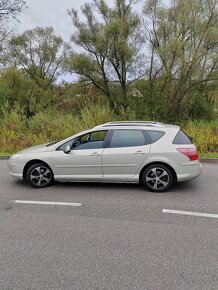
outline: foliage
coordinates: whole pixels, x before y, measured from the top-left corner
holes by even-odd
[[[16,107],[16,110],[10,110],[10,106],[9,105],[5,105],[2,109],[1,115],[3,116],[0,121],[1,128],[0,135],[0,151],[11,152],[15,151],[19,148],[27,146],[28,143],[24,134],[25,130],[26,130],[25,119],[24,119],[20,110],[19,106]]]
[[[170,121],[177,121],[181,119],[193,117],[201,118],[205,114],[210,117],[213,106],[212,92],[216,88],[218,61],[217,53],[218,25],[217,17],[218,17],[217,0],[172,0],[170,7],[162,6],[159,1],[153,0],[147,0],[144,12],[146,19],[146,37],[150,46],[149,55],[150,63],[148,68],[149,72],[149,91],[147,95],[148,105],[152,109],[152,117],[155,118],[160,114],[162,119]],[[161,104],[161,108],[155,108],[157,103]]]
[[[0,77],[0,81],[3,86],[0,93],[0,97],[6,99],[12,105],[17,102],[23,107],[27,120],[42,109],[51,107],[58,104],[58,93],[56,81],[65,71],[62,66],[69,51],[69,47],[62,39],[62,38],[55,35],[53,28],[37,28],[26,31],[20,35],[11,38],[9,47],[7,53],[7,68],[2,73]]]
[[[80,20],[77,12],[73,8],[69,12],[73,22],[74,32],[72,39],[73,43],[80,47],[85,53],[74,53],[67,63],[69,71],[74,72],[84,77],[87,82],[92,84],[102,92],[107,98],[112,109],[119,112],[128,108],[129,101],[128,96],[128,86],[137,79],[141,77],[143,73],[143,68],[141,65],[141,59],[140,50],[142,43],[142,38],[140,18],[132,9],[132,5],[134,1],[118,0],[114,1],[114,7],[110,8],[104,0],[95,0],[92,4],[86,3],[81,9],[82,14],[85,21]]]
[[[192,137],[200,152],[218,152],[218,118],[217,120],[208,122],[206,121],[197,121],[199,122],[194,121],[190,121],[186,124],[182,126],[187,134],[191,136]]]
[[[11,17],[16,17],[17,14],[20,13],[25,4],[25,1],[21,0],[0,0],[0,17],[10,18]]]
[[[7,46],[7,41],[10,36],[11,36],[12,32],[12,31],[9,30],[8,26],[8,22],[12,20],[10,19],[16,18],[19,13],[21,12],[25,5],[25,1],[21,0],[0,0],[0,65],[0,67],[3,60],[3,56],[1,54],[6,48]]]
[[[14,68],[9,68],[4,70],[4,71],[0,76],[0,103],[8,102],[12,108],[18,103],[21,108],[22,108],[24,116],[28,119],[36,113],[42,109],[50,107],[57,103],[57,92],[54,85],[46,88],[46,90],[37,84],[32,78],[22,71]]]
[[[114,115],[108,106],[104,106],[87,103],[77,116],[55,110],[50,110],[42,111],[30,119],[28,128],[26,125],[26,119],[22,116],[22,111],[19,106],[12,110],[9,105],[5,105],[2,109],[2,117],[0,120],[1,129],[0,134],[0,152],[14,152],[30,146],[63,139],[81,131],[109,121],[118,120],[134,120],[135,118],[134,113],[128,111],[128,115],[118,116]],[[206,121],[196,122],[191,121],[181,124],[182,129],[184,129],[186,133],[193,137],[194,141],[197,145],[200,152],[218,152],[218,120],[215,121],[207,122]]]
[[[60,86],[59,87],[60,93],[58,94],[62,96],[59,99],[59,101],[58,108],[64,111],[65,112],[72,113],[76,115],[80,112],[79,111],[89,103],[98,105],[103,105],[107,103],[107,99],[106,98],[95,86],[91,85],[87,85],[86,82],[81,79],[81,80],[75,83],[65,83]]]
[[[13,64],[19,69],[21,69],[30,77],[35,81],[37,85],[44,89],[45,89],[55,82],[59,76],[63,73],[62,65],[67,55],[69,50],[69,46],[64,42],[62,38],[55,35],[52,27],[43,28],[37,27],[26,31],[20,35],[13,37],[10,42],[10,48],[9,61],[10,65]]]
[[[71,114],[62,112],[55,110],[50,110],[42,111],[31,118],[27,128],[26,124],[26,120],[23,116],[21,109],[18,106],[12,111],[9,106],[5,106],[2,110],[0,122],[1,127],[0,136],[0,151],[9,152],[14,152],[33,145],[45,143],[51,141],[63,139],[72,135],[80,131],[111,120],[115,119],[108,106],[96,106],[89,103],[82,109],[79,116],[75,116]]]

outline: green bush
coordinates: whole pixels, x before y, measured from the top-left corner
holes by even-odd
[[[0,152],[6,152],[10,153],[15,152],[27,147],[34,145],[62,139],[81,131],[109,121],[118,120],[134,120],[135,116],[134,112],[123,112],[122,116],[115,116],[108,106],[104,106],[87,103],[78,113],[75,117],[73,114],[54,110],[43,111],[37,114],[28,121],[24,117],[18,106],[12,112],[9,107],[5,106],[2,111],[0,122],[1,129],[0,134]],[[200,152],[218,152],[218,120],[214,121],[201,121],[195,122],[193,121],[180,125],[190,136],[192,136]]]
[[[0,135],[0,152],[14,152],[33,145],[40,144],[52,141],[64,139],[78,132],[115,119],[115,117],[108,106],[96,106],[88,103],[80,112],[79,116],[75,116],[71,114],[62,112],[55,110],[44,111],[37,114],[27,122],[17,108],[11,112],[4,109],[4,112],[0,121],[1,128]]]
[[[218,120],[207,122],[209,121],[195,121],[197,122],[191,121],[186,124],[186,125],[182,126],[187,134],[191,136],[192,137],[200,152],[218,152]]]

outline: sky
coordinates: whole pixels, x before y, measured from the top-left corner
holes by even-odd
[[[55,30],[55,33],[63,38],[64,40],[69,41],[72,33],[72,28],[71,19],[69,15],[67,14],[67,10],[73,8],[79,10],[80,6],[84,4],[87,0],[78,0],[80,1],[72,0],[26,0],[26,4],[28,8],[24,9],[22,13],[18,17],[21,23],[17,27],[18,32],[22,32],[28,29],[31,29],[37,26],[44,27],[52,26]]]
[[[26,4],[28,8],[24,9],[24,10],[19,16],[20,23],[17,25],[16,23],[16,29],[18,33],[22,32],[28,29],[31,29],[37,26],[44,27],[52,26],[54,29],[56,34],[62,37],[65,41],[69,41],[72,33],[72,25],[70,16],[67,14],[67,10],[73,8],[79,10],[80,6],[87,2],[90,2],[90,0],[30,0],[26,0]],[[113,2],[110,0],[105,0],[110,4]],[[140,2],[136,7],[141,7]]]

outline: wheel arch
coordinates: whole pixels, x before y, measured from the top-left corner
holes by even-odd
[[[39,159],[35,159],[28,161],[25,165],[23,171],[23,177],[24,181],[26,179],[26,175],[29,168],[31,166],[34,164],[39,163],[41,163],[47,166],[48,166],[52,173],[53,173],[53,171],[51,167],[50,168],[49,164],[44,161],[43,161]]]
[[[145,169],[150,166],[156,164],[160,164],[165,166],[172,172],[173,176],[173,179],[176,183],[177,181],[177,175],[175,170],[172,166],[167,163],[160,161],[153,161],[155,162],[151,162],[145,165],[141,170],[139,176],[139,182],[143,181],[142,180],[142,175]]]

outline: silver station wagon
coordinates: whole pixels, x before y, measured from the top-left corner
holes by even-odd
[[[143,183],[148,190],[156,192],[160,192],[168,190],[174,182],[178,182],[192,179],[200,175],[202,166],[199,161],[197,150],[191,139],[181,130],[179,126],[164,124],[156,122],[132,121],[123,121],[121,122],[110,122],[79,133],[64,140],[32,147],[24,150],[10,157],[8,164],[9,170],[11,175],[16,178],[23,179],[35,188],[41,188],[52,184],[54,180],[68,182],[70,181],[81,182]]]

